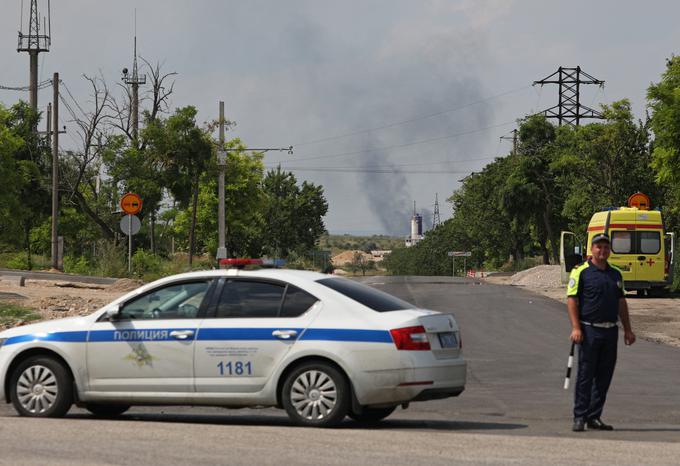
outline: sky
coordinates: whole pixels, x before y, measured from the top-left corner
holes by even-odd
[[[86,110],[91,103],[88,85],[81,75],[99,75],[115,90],[123,67],[132,67],[136,9],[138,54],[152,62],[162,62],[164,71],[177,73],[170,108],[194,105],[200,122],[218,118],[218,101],[225,101],[226,117],[236,122],[226,138],[239,137],[248,147],[294,147],[294,153],[267,152],[265,167],[281,166],[303,180],[322,185],[330,207],[324,223],[331,233],[409,235],[414,200],[429,229],[437,195],[442,221],[453,215],[448,198],[460,185],[461,179],[511,150],[511,141],[500,138],[516,128],[516,120],[557,104],[558,86],[531,86],[560,67],[578,67],[606,83],[604,87],[583,86],[581,101],[592,108],[628,97],[640,119],[646,114],[646,87],[659,80],[667,58],[680,50],[680,1],[498,0],[253,0],[247,1],[189,0],[119,0],[115,1],[55,0],[51,4],[52,47],[39,60],[40,80],[48,79],[57,71],[79,105]],[[0,0],[0,86],[22,86],[28,84],[28,54],[15,52],[22,0]],[[76,127],[62,109],[62,148],[76,148]],[[8,106],[27,93],[0,90],[0,102]],[[51,98],[50,88],[40,91],[39,106],[43,110]],[[47,0],[38,0],[43,15]],[[31,1],[24,0],[24,18]]]

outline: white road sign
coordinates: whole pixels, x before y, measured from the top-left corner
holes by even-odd
[[[469,251],[451,251],[447,253],[449,257],[471,257],[471,252]]]
[[[134,235],[138,233],[141,227],[141,222],[139,218],[135,215],[126,215],[121,219],[120,224],[120,228],[123,233],[130,236],[130,231],[132,232],[131,234]]]

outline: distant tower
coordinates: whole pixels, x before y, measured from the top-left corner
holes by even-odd
[[[435,198],[434,210],[433,217],[433,222],[432,227],[433,229],[437,227],[441,223],[439,206],[438,199],[438,193],[436,193]]]
[[[136,38],[136,12],[135,15],[135,25],[134,48],[134,55],[132,73],[130,77],[127,68],[123,68],[122,72],[123,74],[122,79],[125,84],[131,85],[132,90],[131,105],[131,111],[132,137],[135,144],[138,138],[139,122],[139,114],[138,110],[139,100],[138,92],[139,86],[146,83],[146,77],[143,73],[140,77],[138,72]]]
[[[23,14],[23,0],[21,6],[21,11],[20,26],[18,34],[18,41],[17,52],[28,52],[30,59],[29,103],[32,109],[37,113],[38,99],[38,54],[42,52],[48,52],[51,44],[50,31],[51,31],[50,8],[50,0],[47,0],[48,13],[47,18],[42,18],[43,25],[41,34],[40,20],[38,10],[37,0],[30,0],[30,11],[28,21],[28,33],[24,35],[23,30],[24,15]]]
[[[422,216],[416,212],[416,202],[414,201],[413,211],[413,215],[411,219],[411,232],[410,236],[406,238],[405,242],[405,246],[409,247],[413,246],[423,239]]]

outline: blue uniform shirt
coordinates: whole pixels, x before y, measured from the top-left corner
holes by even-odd
[[[608,322],[616,322],[618,318],[618,307],[619,299],[624,296],[625,291],[622,273],[619,269],[609,264],[603,271],[588,261],[572,270],[566,295],[577,297],[579,302],[579,316],[580,320],[593,323]]]

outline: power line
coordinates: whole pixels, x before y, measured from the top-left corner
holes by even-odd
[[[23,91],[28,91],[30,88],[30,86],[14,86],[4,85],[0,84],[0,90]],[[52,81],[50,78],[49,80],[45,80],[39,83],[38,85],[38,89],[43,89],[51,86],[52,85]]]
[[[522,91],[531,87],[532,86],[523,86],[521,87],[507,91],[460,106],[453,108],[429,114],[420,115],[404,120],[370,128],[346,133],[339,135],[321,138],[300,143],[293,145],[296,147],[339,139],[355,135],[368,133],[374,131],[385,129],[425,119],[427,119],[453,112],[479,104],[497,98]]]
[[[430,143],[476,133],[509,125],[510,124],[516,124],[515,120],[499,124],[477,129],[434,138],[427,139],[406,143],[360,150],[326,155],[307,157],[296,157],[296,161],[305,160],[313,160],[348,156],[399,148]]]
[[[280,167],[287,171],[306,172],[317,172],[340,173],[362,173],[385,174],[466,174],[471,172],[469,171],[449,170],[403,170],[392,168],[363,168],[341,167]],[[273,169],[278,168],[273,166],[266,166],[265,169]]]
[[[87,117],[87,114],[82,108],[74,97],[70,90],[63,80],[60,80],[60,84],[62,84],[66,90],[68,94],[78,108],[85,117]]]

